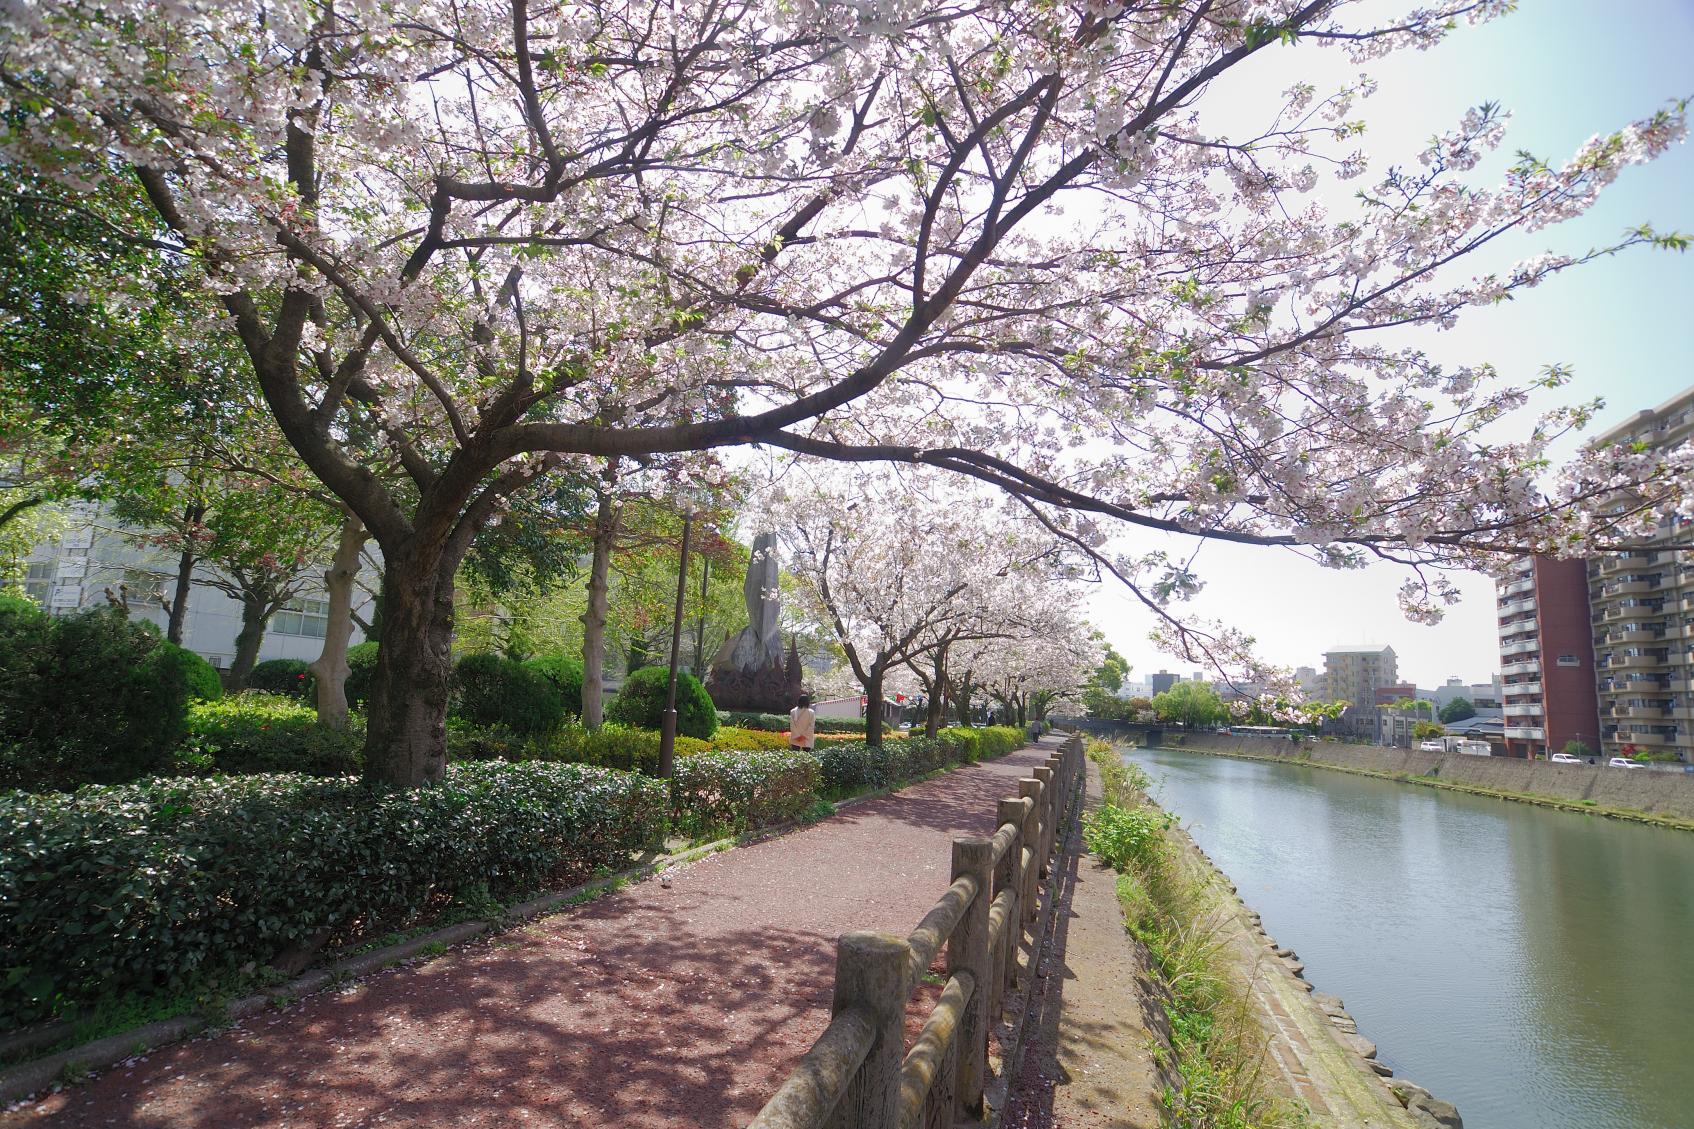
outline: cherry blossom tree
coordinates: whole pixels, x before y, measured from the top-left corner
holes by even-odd
[[[1504,112],[1481,106],[1428,147],[1417,167],[1371,170],[1355,109],[1371,80],[1335,92],[1291,87],[1252,136],[1218,136],[1202,115],[1217,81],[1298,39],[1372,59],[1510,9],[1507,0],[1437,0],[1378,24],[1349,0],[1173,0],[1169,2],[936,5],[907,0],[773,4],[615,0],[533,9],[529,1],[64,0],[9,5],[0,20],[0,147],[59,187],[66,209],[113,178],[139,183],[154,213],[145,228],[119,233],[200,269],[282,432],[310,469],[366,526],[385,558],[382,651],[370,705],[366,770],[377,782],[417,783],[441,772],[455,570],[473,543],[527,485],[557,468],[587,477],[612,456],[693,467],[693,452],[751,444],[830,459],[914,463],[970,476],[1011,494],[1155,604],[1193,581],[1182,568],[1106,551],[1112,531],[1138,529],[1294,548],[1339,566],[1378,556],[1416,567],[1480,561],[1495,552],[1604,546],[1667,510],[1687,477],[1688,456],[1609,447],[1546,473],[1546,449],[1584,410],[1553,410],[1517,441],[1485,428],[1527,398],[1484,365],[1447,370],[1378,331],[1451,322],[1604,252],[1680,239],[1643,228],[1592,252],[1555,251],[1502,273],[1470,277],[1462,261],[1497,240],[1581,214],[1624,167],[1651,159],[1684,134],[1681,104],[1595,139],[1563,163],[1523,156],[1494,188],[1467,174],[1504,137]],[[1365,177],[1358,206],[1332,216],[1311,196],[1320,180]],[[1450,591],[1423,575],[1405,590],[1410,611],[1433,615]],[[380,457],[347,437],[370,429],[386,441]],[[376,457],[402,465],[398,483],[371,467]],[[1633,488],[1622,510],[1595,502]]]

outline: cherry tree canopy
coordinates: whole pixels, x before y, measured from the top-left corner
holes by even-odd
[[[1505,0],[1441,0],[1374,26],[1347,0],[1176,0],[1142,3],[706,2],[450,0],[17,0],[0,16],[0,146],[75,197],[113,176],[139,180],[157,221],[128,235],[200,265],[285,436],[380,541],[390,574],[367,760],[378,778],[417,779],[438,772],[452,574],[471,542],[522,486],[553,467],[612,455],[657,460],[754,443],[826,458],[927,463],[1009,490],[1082,545],[1103,545],[1108,523],[1299,548],[1341,564],[1372,552],[1415,564],[1488,551],[1601,545],[1669,508],[1686,473],[1687,457],[1609,448],[1549,477],[1542,456],[1579,413],[1553,411],[1519,442],[1486,441],[1480,428],[1526,399],[1483,366],[1448,371],[1372,332],[1415,323],[1442,325],[1602,252],[1674,239],[1642,229],[1592,253],[1547,255],[1483,278],[1450,268],[1492,240],[1581,214],[1623,167],[1648,160],[1683,136],[1680,105],[1595,139],[1562,164],[1524,158],[1493,188],[1465,175],[1505,134],[1502,112],[1479,107],[1431,145],[1417,167],[1377,171],[1348,215],[1329,216],[1311,194],[1322,177],[1364,178],[1355,108],[1371,82],[1329,93],[1293,86],[1250,138],[1209,134],[1200,116],[1213,80],[1295,39],[1332,44],[1363,61],[1509,9]],[[398,486],[373,473],[347,434],[378,428],[408,477]],[[1107,560],[1131,581],[1172,577]],[[1412,588],[1408,603],[1427,612],[1442,594]],[[1592,503],[1637,487],[1619,513]]]

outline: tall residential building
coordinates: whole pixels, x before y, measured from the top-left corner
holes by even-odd
[[[1149,676],[1153,696],[1166,692],[1179,680],[1176,674],[1162,670]]]
[[[1592,641],[1597,658],[1601,733],[1604,752],[1609,756],[1635,751],[1672,754],[1684,762],[1694,762],[1694,552],[1670,547],[1673,542],[1694,540],[1694,515],[1684,513],[1662,523],[1632,551],[1602,555],[1589,561],[1587,580],[1592,611]],[[1694,439],[1694,390],[1692,386],[1657,408],[1641,412],[1600,436],[1597,442],[1637,441],[1653,447],[1677,446]]]
[[[1563,751],[1571,741],[1580,742],[1591,754],[1600,752],[1600,730],[1595,689],[1596,658],[1590,641],[1588,579],[1585,561],[1538,556],[1519,558],[1497,584],[1497,615],[1500,643],[1505,750],[1507,756],[1532,757]]]
[[[1329,701],[1345,700],[1351,703],[1335,727],[1354,736],[1375,737],[1377,729],[1376,697],[1379,688],[1398,684],[1397,657],[1391,646],[1382,645],[1336,646],[1325,652],[1324,698]]]

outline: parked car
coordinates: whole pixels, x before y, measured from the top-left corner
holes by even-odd
[[[1419,751],[1425,751],[1441,753],[1446,752],[1446,748],[1445,743],[1439,740],[1425,740],[1419,744]]]
[[[1612,757],[1608,762],[1608,767],[1637,768],[1644,768],[1647,766],[1642,762],[1625,757]]]
[[[1549,759],[1551,763],[1568,764],[1579,764],[1583,763],[1580,758],[1570,754],[1560,752],[1552,754]]]

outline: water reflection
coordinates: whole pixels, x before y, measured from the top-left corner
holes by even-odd
[[[1137,750],[1131,754],[1154,777],[1161,798],[1234,881],[1276,939],[1298,950],[1313,983],[1342,997],[1389,1066],[1458,1105],[1469,1129],[1685,1129],[1694,1123],[1694,1075],[1680,1061],[1694,1023],[1694,970],[1684,953],[1694,934],[1694,835],[1300,766],[1231,760],[1172,750]]]

